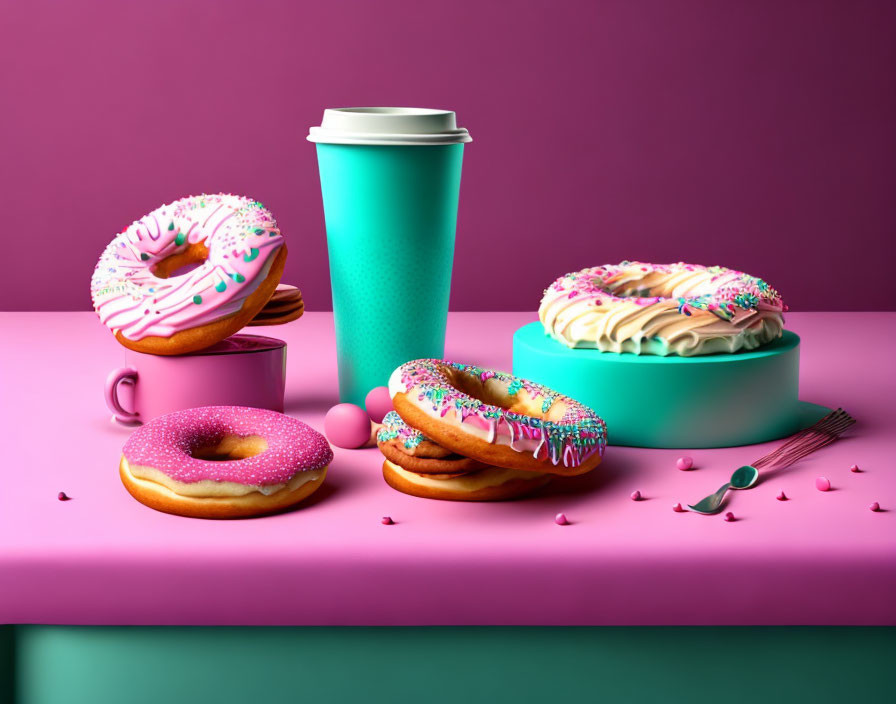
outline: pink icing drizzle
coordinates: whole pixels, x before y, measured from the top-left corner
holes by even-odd
[[[270,212],[253,199],[225,194],[188,197],[163,206],[135,222],[112,240],[101,256],[91,280],[91,293],[95,309],[104,325],[133,341],[149,336],[169,337],[179,331],[196,327],[236,313],[247,298],[267,276],[274,256],[283,245],[283,238]],[[165,279],[156,277],[153,272],[159,261],[202,241],[209,250],[208,259],[191,271]]]
[[[572,399],[539,384],[502,372],[474,366],[432,359],[421,359],[408,362],[397,369],[402,384],[410,399],[421,405],[430,405],[433,411],[443,417],[452,411],[463,422],[488,432],[487,442],[494,443],[499,434],[506,433],[511,448],[522,439],[538,441],[532,456],[537,459],[546,458],[554,464],[574,467],[583,463],[596,452],[602,454],[606,443],[606,425],[595,411]],[[562,401],[567,408],[559,421],[548,421],[541,417],[527,416],[493,405],[487,404],[464,393],[450,382],[445,371],[449,367],[483,381],[494,379],[512,396],[524,388],[532,399],[542,401],[542,409],[545,414],[556,401]]]
[[[262,486],[285,483],[299,472],[321,469],[332,461],[333,453],[324,437],[301,421],[270,410],[233,406],[210,406],[175,412],[159,417],[136,430],[124,445],[123,454],[129,464],[155,468],[178,482],[189,483],[207,480]],[[190,453],[196,449],[216,444],[226,435],[248,436],[257,434],[266,440],[269,449],[253,457],[231,461],[211,461],[194,458]]]

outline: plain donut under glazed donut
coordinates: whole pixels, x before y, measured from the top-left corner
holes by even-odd
[[[393,488],[403,493],[422,498],[455,501],[496,501],[513,499],[530,493],[546,485],[551,480],[552,475],[493,467],[455,477],[441,477],[425,476],[408,471],[387,459],[383,463],[383,475],[386,482]]]

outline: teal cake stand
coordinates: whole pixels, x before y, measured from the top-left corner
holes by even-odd
[[[540,322],[535,322],[517,329],[513,339],[513,372],[517,376],[536,381],[592,407],[607,423],[609,444],[659,448],[709,448],[754,444],[784,437],[816,421],[827,411],[823,407],[800,403],[798,396],[800,338],[787,330],[780,339],[755,351],[690,357],[619,354],[587,349],[570,349],[546,335]]]

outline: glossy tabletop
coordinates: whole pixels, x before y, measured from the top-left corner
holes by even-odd
[[[859,422],[846,437],[790,468],[762,478],[757,488],[733,495],[727,507],[738,520],[672,512],[674,503],[690,504],[718,488],[735,468],[759,457],[776,444],[693,452],[609,447],[602,465],[590,475],[555,482],[537,496],[516,502],[479,504],[429,501],[399,494],[384,483],[377,449],[337,450],[325,486],[294,512],[242,521],[204,521],[157,513],[132,500],[117,478],[119,452],[131,429],[112,424],[102,398],[105,375],[123,362],[123,350],[91,312],[69,313],[0,313],[0,623],[215,625],[515,625],[896,624],[896,404],[892,351],[896,345],[896,313],[792,313],[786,325],[802,337],[801,399],[831,407],[844,406]],[[332,314],[307,312],[299,321],[263,332],[288,341],[286,412],[322,430],[324,412],[338,399]],[[526,313],[452,313],[448,319],[447,358],[510,370],[512,331],[534,318]],[[674,460],[685,453],[694,457],[694,470],[678,471]],[[814,487],[817,476],[829,477],[833,490],[821,493]],[[552,518],[563,511],[572,524],[559,527]],[[635,502],[628,497],[637,489],[646,500]],[[867,509],[876,500],[883,511]],[[72,500],[56,500],[63,490]],[[396,524],[380,524],[387,514]]]

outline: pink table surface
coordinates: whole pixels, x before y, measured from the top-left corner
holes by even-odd
[[[675,502],[689,503],[716,489],[735,467],[757,458],[772,446],[692,451],[697,468],[685,473],[674,466],[682,451],[609,447],[603,465],[590,475],[555,483],[540,497],[510,503],[472,504],[429,501],[402,495],[383,483],[378,450],[337,451],[325,486],[299,510],[278,516],[230,522],[194,520],[157,513],[132,500],[116,476],[120,450],[130,430],[111,424],[101,396],[105,373],[122,363],[124,352],[91,313],[0,313],[0,427],[3,431],[0,502],[0,622],[73,624],[316,625],[531,624],[535,625],[762,624],[896,624],[896,477],[893,470],[896,420],[892,352],[896,345],[896,313],[791,313],[787,326],[802,336],[801,398],[848,410],[860,421],[849,436],[731,500],[737,522],[670,510]],[[310,312],[294,324],[260,331],[288,340],[287,412],[321,430],[324,412],[337,398],[332,314]],[[454,360],[511,369],[511,332],[534,317],[523,313],[453,313],[448,325],[447,356]],[[825,494],[813,488],[816,476],[827,475],[835,488]],[[563,510],[573,524],[556,526],[552,517]],[[647,500],[635,503],[628,496],[637,488]],[[872,501],[881,502],[882,513],[867,510]],[[394,517],[396,525],[381,525],[383,515]],[[58,502],[57,492],[65,491],[73,500]],[[774,500],[783,489],[791,501]],[[854,462],[864,471],[848,472]]]

